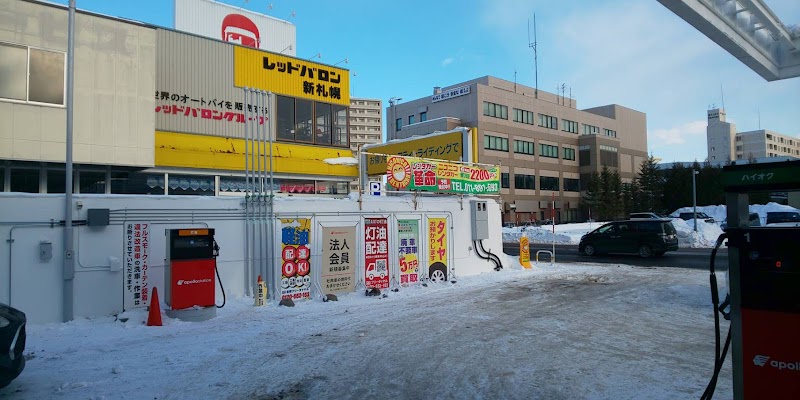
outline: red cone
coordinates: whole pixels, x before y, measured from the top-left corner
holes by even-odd
[[[157,288],[153,287],[152,293],[147,322],[147,326],[162,326],[162,319],[160,309],[160,304],[158,299]]]

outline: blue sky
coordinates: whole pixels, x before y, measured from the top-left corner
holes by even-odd
[[[655,0],[580,0],[566,1],[526,0],[415,0],[393,1],[357,0],[225,0],[221,1],[292,22],[297,28],[297,57],[308,58],[320,52],[322,62],[333,64],[348,58],[349,63],[338,65],[351,69],[351,96],[377,98],[387,102],[393,95],[408,100],[430,95],[434,86],[446,86],[486,75],[514,81],[534,86],[533,52],[528,46],[528,22],[536,13],[540,89],[554,93],[563,82],[582,108],[615,103],[647,113],[649,151],[664,162],[702,160],[706,157],[705,133],[707,108],[712,105],[721,106],[723,98],[729,120],[741,131],[760,129],[765,129],[800,137],[800,77],[769,83]],[[172,0],[110,1],[106,0],[77,0],[78,8],[173,27]],[[786,25],[800,23],[800,0],[765,0]]]

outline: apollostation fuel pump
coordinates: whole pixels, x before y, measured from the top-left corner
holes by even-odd
[[[225,293],[218,273],[216,260],[220,249],[214,239],[214,229],[172,229],[166,231],[167,239],[165,278],[165,301],[170,307],[166,312],[168,316],[189,321],[200,321],[216,317],[216,309],[225,306]],[[215,272],[223,295],[223,305],[217,306],[215,302]]]
[[[800,249],[800,227],[749,227],[749,193],[767,191],[795,191],[800,189],[800,161],[786,162],[727,166],[723,168],[723,182],[726,194],[728,228],[718,240],[711,259],[711,277],[712,301],[715,313],[716,354],[714,375],[701,399],[712,399],[718,375],[728,349],[732,349],[734,399],[800,399]],[[729,295],[720,306],[714,267],[714,258],[719,247],[726,238],[728,242]],[[719,314],[731,321],[724,347],[720,350]],[[724,310],[730,304],[730,314]]]

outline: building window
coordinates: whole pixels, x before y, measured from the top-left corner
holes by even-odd
[[[540,151],[539,153],[540,157],[557,158],[558,158],[558,146],[549,145],[545,144],[540,144]]]
[[[617,133],[615,130],[605,129],[604,130],[604,135],[608,137],[612,137],[615,138],[617,137]]]
[[[599,127],[591,125],[585,124],[583,124],[583,135],[595,135],[599,134]]]
[[[328,145],[332,144],[332,109],[330,104],[322,103],[316,103],[315,112],[316,119],[315,122],[315,135],[314,142],[318,144],[323,144]]]
[[[484,135],[484,149],[503,151],[508,151],[508,139],[489,135]]]
[[[562,120],[562,130],[566,132],[578,134],[578,123],[574,121],[563,119]]]
[[[534,125],[534,113],[529,111],[514,108],[513,110],[514,114],[514,121],[527,124]]]
[[[575,160],[575,149],[571,148],[566,148],[565,146],[563,149],[563,159],[568,160]]]
[[[427,121],[427,113],[425,110],[424,112],[420,112],[420,122],[424,122]]]
[[[741,145],[737,145],[736,147],[736,151],[742,151],[742,147]]]
[[[773,136],[770,134],[766,134],[767,141],[768,140],[773,140]]]
[[[540,190],[544,190],[559,191],[559,177],[552,177],[540,176]]]
[[[563,179],[564,187],[564,191],[567,192],[579,192],[580,190],[580,180],[578,179],[565,178]]]
[[[588,145],[581,145],[583,146],[579,146],[579,165],[582,166],[589,166],[591,163],[591,147]]]
[[[551,129],[558,129],[558,119],[555,117],[543,114],[539,114],[539,126]]]
[[[508,120],[507,110],[507,106],[497,104],[488,102],[484,102],[484,115],[492,117],[504,119]]]
[[[515,174],[515,189],[520,189],[535,190],[535,175]]]
[[[604,166],[614,167],[618,167],[618,150],[616,147],[604,145],[600,145],[600,164]]]
[[[395,127],[396,131],[400,131],[402,127],[402,118],[397,118],[396,120]]]
[[[410,125],[415,123],[415,115],[409,115],[408,118],[408,124]]]
[[[333,105],[334,118],[333,123],[334,123],[333,130],[333,145],[338,146],[349,146],[348,123],[348,111],[347,107],[339,105]]]
[[[33,169],[11,168],[10,183],[10,191],[13,192],[36,193],[40,193],[40,170],[37,168]]]
[[[525,141],[519,140],[514,140],[514,152],[517,153],[522,154],[535,155],[534,146],[536,145],[532,142]]]
[[[105,171],[82,171],[79,172],[79,193],[85,193],[102,194],[106,193],[106,183],[105,181],[106,175]],[[164,179],[162,174],[161,180],[162,194],[163,192]]]
[[[509,188],[510,186],[509,177],[509,173],[501,173],[501,188]]]
[[[59,105],[64,105],[65,85],[65,53],[51,51],[4,43],[0,43],[0,68],[3,72],[4,79],[0,80],[0,98],[36,103]]]

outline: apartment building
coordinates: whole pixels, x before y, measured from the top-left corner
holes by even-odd
[[[361,146],[368,144],[382,143],[382,102],[380,99],[364,98],[350,98],[350,113],[349,117],[350,125],[350,148],[356,153]]]
[[[764,129],[742,132],[736,132],[736,126],[726,121],[726,114],[724,109],[716,108],[708,111],[707,138],[708,160],[713,163],[774,157],[800,157],[800,138],[786,135]]]
[[[615,104],[580,110],[575,100],[490,76],[480,78],[433,90],[433,94],[387,108],[387,139],[391,140],[453,129],[459,126],[477,128],[479,139],[478,162],[501,165],[501,195],[503,203],[503,217],[505,222],[523,222],[553,218],[557,221],[575,221],[585,217],[587,209],[581,205],[581,190],[587,184],[590,174],[608,167],[619,172],[624,182],[630,182],[647,154],[646,114]],[[555,199],[555,214],[550,210]]]

